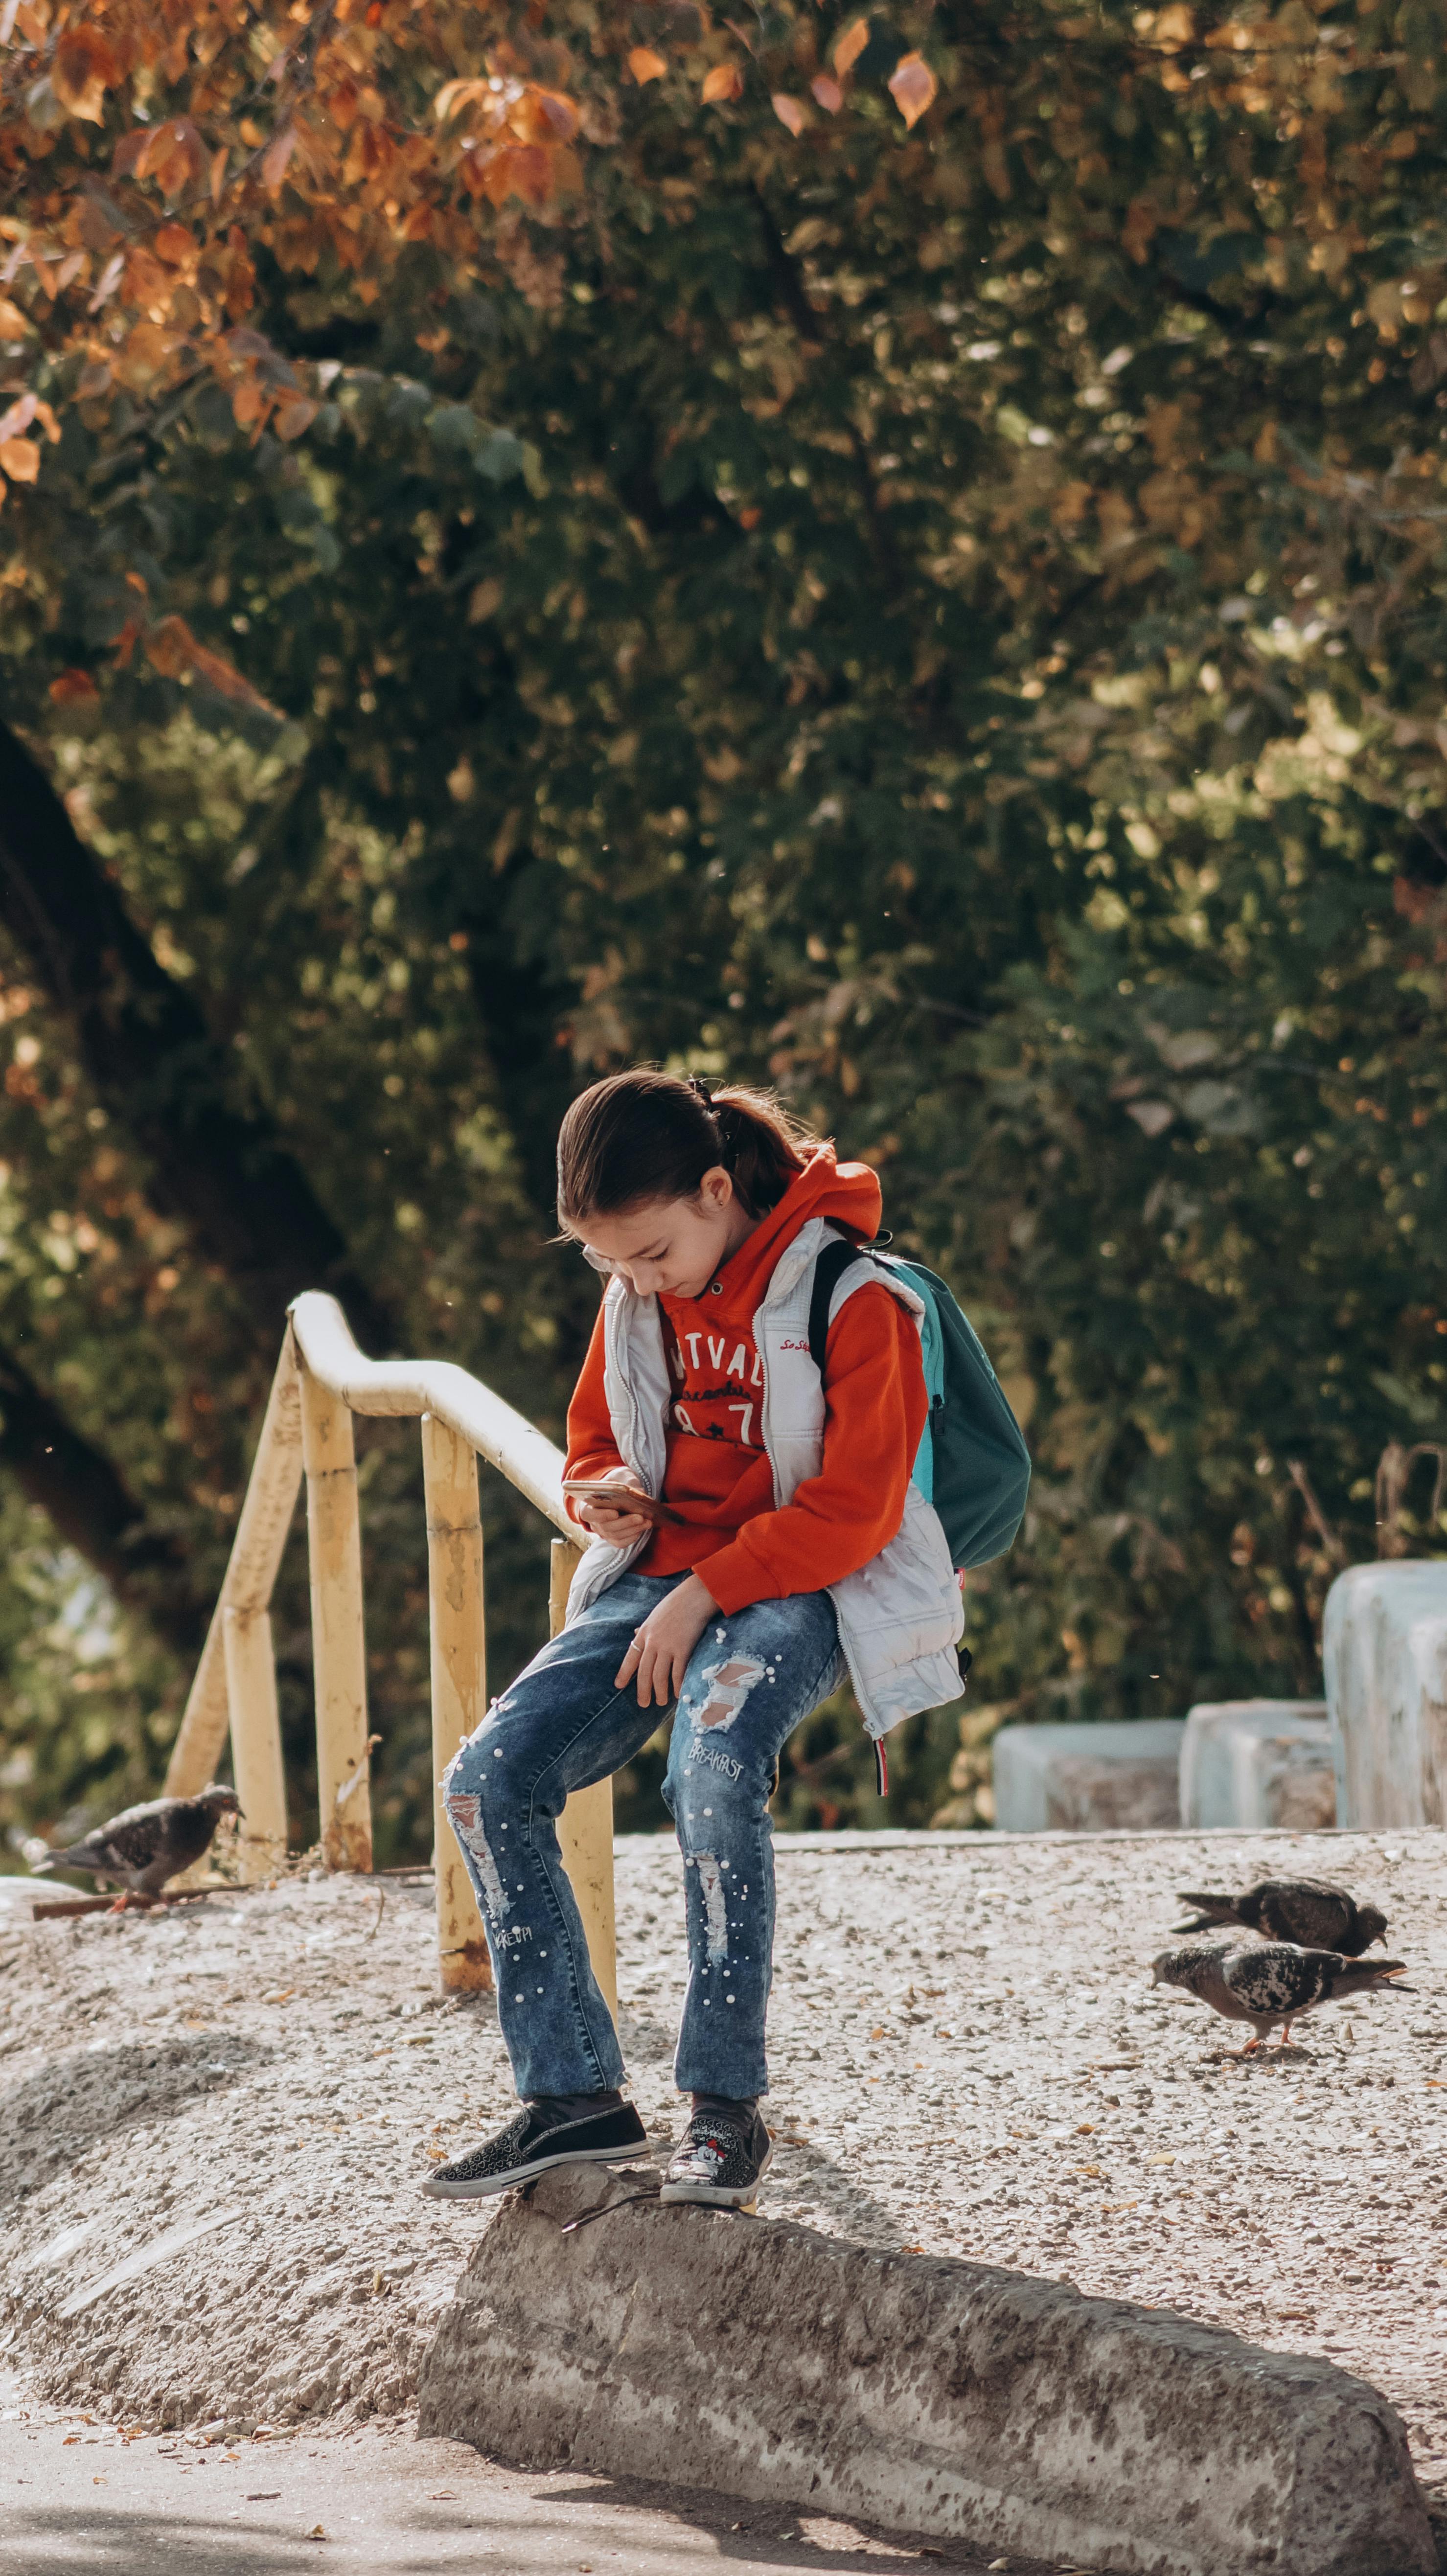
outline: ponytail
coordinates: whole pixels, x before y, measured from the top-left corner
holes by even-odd
[[[777,1205],[820,1139],[767,1093],[734,1083],[714,1091],[708,1081],[637,1068],[595,1083],[572,1103],[562,1123],[557,1149],[559,1222],[568,1231],[592,1217],[616,1214],[651,1202],[695,1197],[706,1172],[720,1166],[728,1171],[745,1212],[757,1219]]]

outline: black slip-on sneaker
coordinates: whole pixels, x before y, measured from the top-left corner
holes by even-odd
[[[696,2112],[670,2162],[660,2190],[660,2201],[722,2207],[750,2207],[773,2154],[768,2131],[757,2109],[749,2120],[711,2112]]]
[[[573,2164],[623,2162],[647,2150],[647,2133],[634,2105],[627,2103],[596,2115],[550,2122],[529,2105],[498,2135],[460,2157],[435,2169],[422,2184],[423,2191],[433,2197],[455,2199],[493,2196],[557,2167]]]

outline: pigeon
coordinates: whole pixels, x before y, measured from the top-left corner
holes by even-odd
[[[1405,1962],[1356,1962],[1338,1952],[1280,1942],[1264,1942],[1227,1937],[1161,1952],[1152,1963],[1152,1982],[1184,1988],[1227,2018],[1253,2023],[1255,2033],[1239,2054],[1253,2054],[1278,2021],[1284,2024],[1280,2046],[1286,2047],[1293,2020],[1323,2003],[1363,1992],[1411,1992],[1390,1982],[1405,1972]]]
[[[1358,1906],[1345,1891],[1310,1879],[1262,1879],[1237,1896],[1215,1893],[1179,1892],[1181,1903],[1198,1908],[1198,1919],[1174,1928],[1183,1935],[1227,1924],[1240,1925],[1271,1941],[1332,1950],[1351,1959],[1361,1956],[1373,1942],[1386,1940],[1387,1918],[1374,1906]]]
[[[207,1851],[222,1814],[242,1814],[234,1789],[213,1783],[192,1798],[163,1798],[127,1809],[72,1846],[50,1851],[30,1864],[39,1875],[61,1867],[92,1872],[99,1884],[120,1883],[125,1891],[111,1912],[124,1911],[132,1894],[157,1897],[168,1882]]]

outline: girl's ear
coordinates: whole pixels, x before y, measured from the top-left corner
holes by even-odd
[[[704,1173],[699,1185],[699,1199],[705,1209],[721,1212],[734,1201],[736,1194],[732,1177],[724,1166],[716,1165]]]

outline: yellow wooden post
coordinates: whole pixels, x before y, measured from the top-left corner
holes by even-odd
[[[267,1609],[291,1523],[303,1471],[298,1361],[293,1330],[288,1326],[270,1395],[223,1585],[169,1761],[164,1787],[167,1795],[194,1796],[213,1776],[227,1735],[228,1703],[225,1645],[225,1610]]]
[[[606,1779],[569,1797],[557,1827],[562,1856],[582,1918],[594,1974],[612,2012],[617,2010],[615,1897],[613,1863],[613,1800],[611,1779]],[[557,1635],[564,1623],[569,1588],[582,1551],[576,1544],[556,1538],[551,1542],[550,1635]]]
[[[486,1709],[486,1659],[483,1537],[479,1509],[477,1459],[471,1444],[432,1414],[421,1417],[429,1572],[435,1871],[440,1980],[444,1991],[487,1991],[493,1982],[483,1928],[470,1879],[442,1803],[441,1778],[456,1750],[480,1724]]]
[[[287,1844],[286,1799],[271,1623],[265,1607],[223,1608],[223,1636],[226,1685],[229,1704],[233,1779],[242,1810],[236,1849],[242,1880],[250,1883],[270,1877],[285,1860]]]
[[[358,1492],[351,1413],[346,1401],[329,1393],[310,1372],[303,1372],[301,1390],[304,1464],[307,1484],[310,1591],[316,1707],[318,1784],[323,1858],[327,1868],[369,1872],[372,1865],[365,1646]]]

